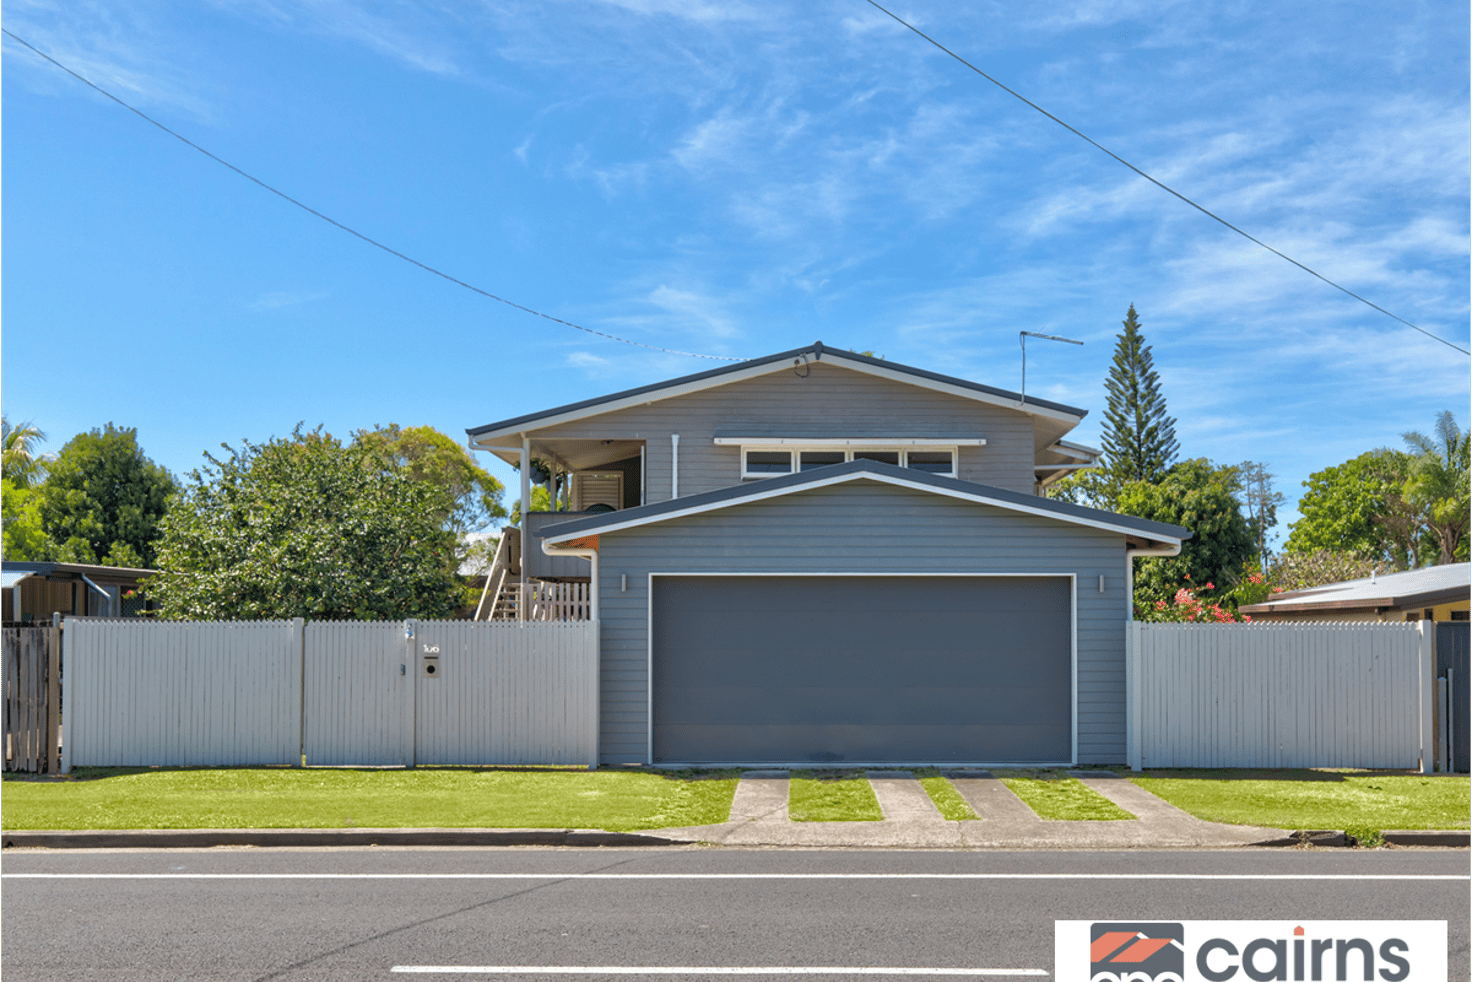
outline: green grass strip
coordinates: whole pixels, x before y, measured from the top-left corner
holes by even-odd
[[[1342,829],[1356,836],[1364,845],[1378,842],[1383,829],[1467,829],[1472,808],[1472,784],[1467,776],[1327,770],[1301,770],[1167,771],[1161,770],[1130,778],[1139,786],[1199,818],[1219,822],[1291,829]]]
[[[884,818],[877,799],[864,771],[799,770],[792,772],[789,789],[789,816],[791,820],[809,822],[880,821]]]
[[[945,820],[952,821],[976,820],[980,818],[951,782],[936,768],[920,768],[912,771]]]
[[[1076,779],[1058,770],[994,770],[995,776],[1040,817],[1047,820],[1086,820],[1101,821],[1127,820],[1136,818]]]
[[[421,768],[410,770],[300,769],[77,769],[69,777],[33,779],[6,774],[3,786],[3,829],[38,829],[345,828],[591,828],[619,831],[712,824],[727,821],[739,772],[672,773],[617,770],[547,769]]]

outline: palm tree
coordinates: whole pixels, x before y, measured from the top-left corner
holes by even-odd
[[[1409,476],[1403,489],[1407,499],[1425,506],[1428,530],[1435,536],[1440,552],[1437,564],[1457,562],[1457,550],[1472,523],[1472,488],[1469,484],[1469,473],[1472,469],[1472,447],[1469,443],[1469,434],[1458,427],[1450,410],[1438,414],[1436,430],[1439,443],[1418,432],[1409,432],[1401,435],[1413,454]]]
[[[46,440],[46,435],[30,421],[14,426],[0,413],[0,473],[18,487],[28,487],[43,474],[51,455],[37,455],[36,446]]]

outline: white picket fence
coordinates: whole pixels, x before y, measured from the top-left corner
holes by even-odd
[[[354,622],[166,622],[68,618],[64,624],[63,773],[75,766],[413,765],[418,764],[596,764],[598,751],[598,622],[516,624],[454,621]]]
[[[1430,768],[1432,762],[1431,699],[1435,640],[1427,625],[1405,623],[1130,624],[1130,764],[1152,768],[1297,767]]]

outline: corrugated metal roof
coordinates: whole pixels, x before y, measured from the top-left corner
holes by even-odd
[[[1472,563],[1457,563],[1382,575],[1278,594],[1261,603],[1242,607],[1248,613],[1290,612],[1294,610],[1398,608],[1422,606],[1432,602],[1444,602],[1467,597],[1472,591]]]
[[[889,371],[971,390],[984,395],[1019,402],[1017,409],[1024,412],[1030,407],[1046,409],[1083,419],[1089,411],[1078,408],[1031,397],[1023,404],[1018,393],[881,359],[826,347],[819,342],[815,345],[784,352],[574,403],[527,415],[467,429],[467,434],[472,438],[481,434],[518,429],[546,418],[595,407],[599,405],[705,380],[718,384],[719,377],[767,364],[786,361],[807,354],[859,362]]]

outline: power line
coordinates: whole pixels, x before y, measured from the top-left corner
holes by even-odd
[[[1333,281],[1307,266],[1251,235],[1150,175],[1012,89],[873,0],[865,0],[871,5],[985,79],[1066,129],[1129,169],[1205,215],[1338,290],[1401,323],[1464,354],[1472,354],[1467,350],[1412,323]]]
[[[318,211],[250,174],[185,137],[99,86],[7,29],[0,28],[3,33],[103,96],[212,160],[311,215],[395,257],[474,293],[524,312],[600,338],[670,354],[715,360],[742,361],[740,358],[679,351],[631,340],[585,327],[542,312],[491,293],[400,252]]]

